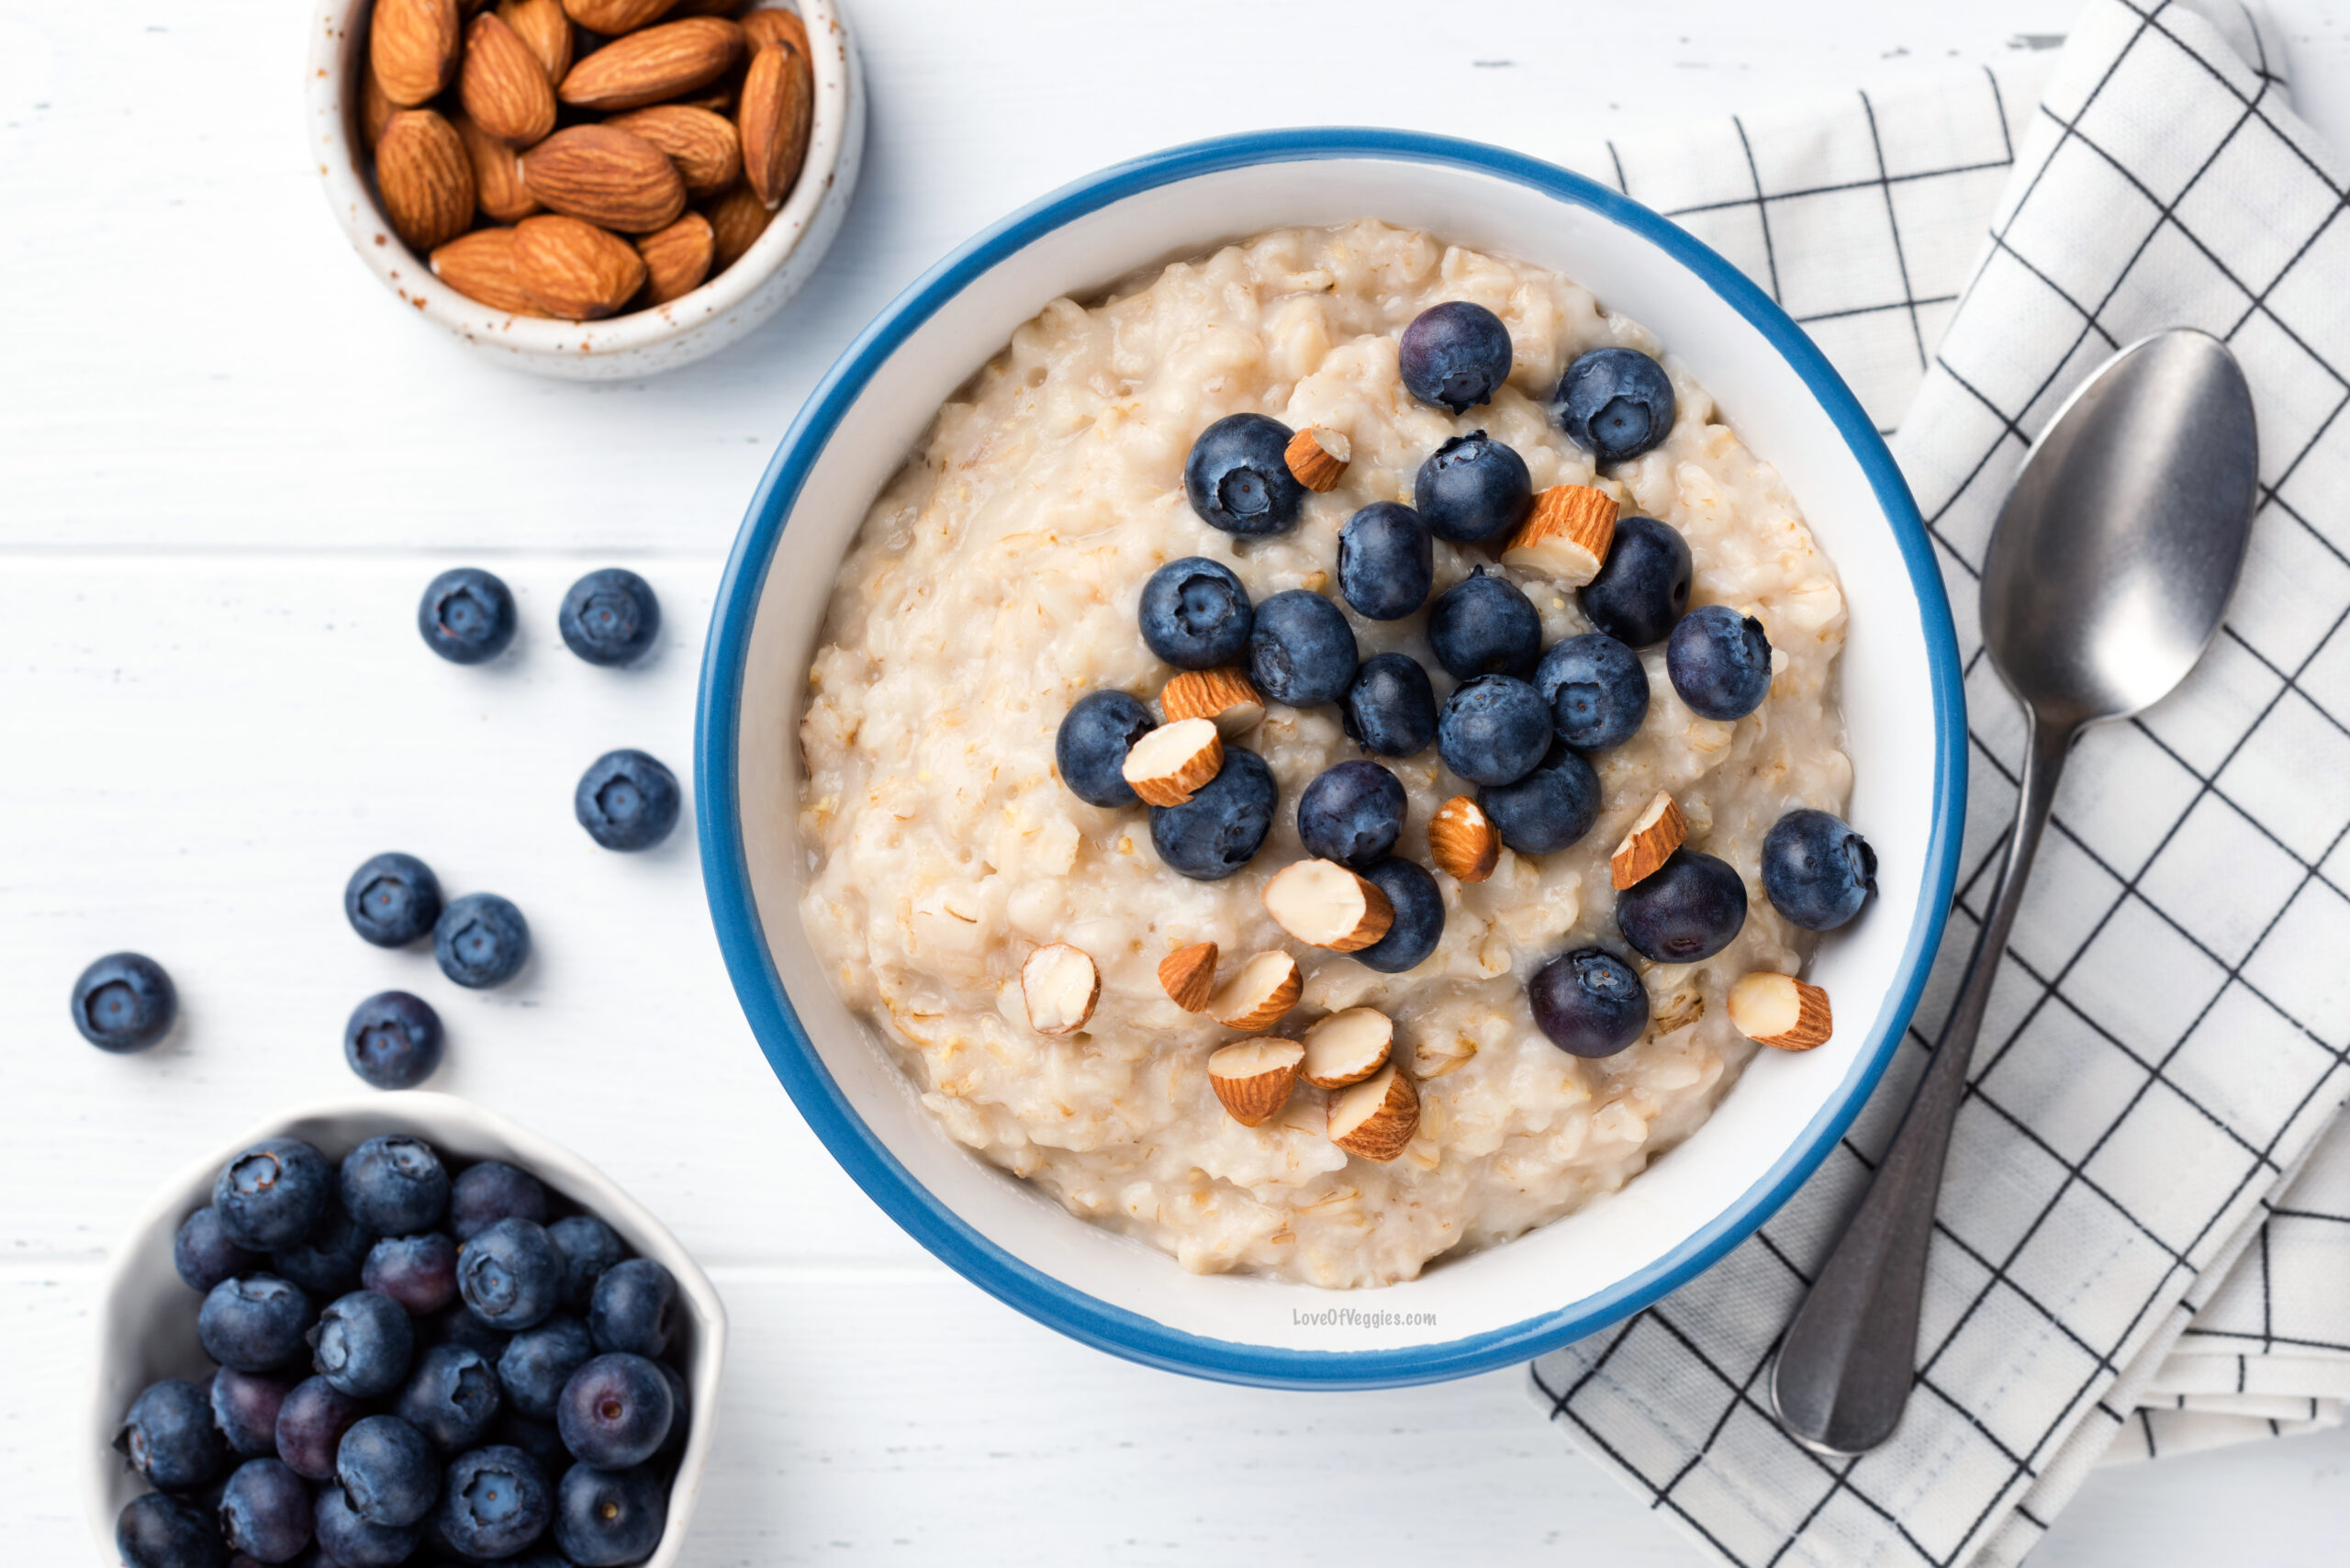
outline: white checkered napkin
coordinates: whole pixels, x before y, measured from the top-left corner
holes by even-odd
[[[2350,224],[2341,168],[2288,108],[2276,50],[2242,7],[2093,0],[2041,88],[2005,73],[1854,96],[1830,114],[1735,120],[1653,143],[1592,147],[1577,162],[1686,222],[1759,278],[1811,329],[1884,421],[1940,548],[1968,664],[1973,776],[1960,897],[1926,1002],[1883,1091],[1816,1180],[1756,1238],[1656,1309],[1536,1364],[1534,1390],[1560,1428],[1733,1563],[2014,1563],[2100,1456],[2154,1453],[2336,1418],[2350,1389],[2350,1130],[2325,1131],[2350,1078]],[[2262,487],[2251,560],[2220,642],[2184,688],[2140,721],[2095,730],[2077,748],[1994,994],[1956,1132],[1930,1260],[1918,1390],[1895,1441],[1857,1462],[1817,1459],[1778,1432],[1763,1394],[1771,1349],[1905,1105],[1971,946],[2013,806],[2023,722],[1978,649],[1975,572],[2007,480],[2053,407],[2119,344],[2178,323],[2227,338],[2252,380],[2262,438]]]

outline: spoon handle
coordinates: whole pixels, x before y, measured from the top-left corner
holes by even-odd
[[[1824,1453],[1850,1456],[1874,1449],[1893,1435],[1910,1393],[1929,1242],[1951,1131],[1965,1088],[1969,1061],[2076,726],[2035,717],[2014,824],[1997,891],[1947,1023],[1901,1126],[1877,1168],[1873,1182],[1782,1338],[1773,1381],[1773,1396],[1781,1424],[1797,1441]]]

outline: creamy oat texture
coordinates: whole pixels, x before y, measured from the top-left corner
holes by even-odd
[[[800,823],[810,854],[802,917],[849,1008],[873,1020],[950,1135],[1088,1218],[1158,1244],[1193,1271],[1253,1271],[1337,1288],[1405,1281],[1438,1256],[1501,1242],[1619,1187],[1704,1121],[1754,1049],[1724,1017],[1727,987],[1751,969],[1796,969],[1807,948],[1760,893],[1761,840],[1790,806],[1843,810],[1851,783],[1833,685],[1846,614],[1839,582],[1775,472],[1748,451],[1661,342],[1559,274],[1368,220],[1329,230],[1279,230],[1124,286],[1097,307],[1054,300],[947,407],[872,510],[843,566],[810,677]],[[1078,697],[1107,686],[1152,700],[1169,676],[1136,630],[1139,590],[1157,566],[1194,554],[1230,565],[1258,599],[1301,586],[1333,597],[1337,533],[1371,500],[1410,498],[1417,466],[1445,439],[1480,427],[1523,454],[1536,486],[1595,483],[1684,533],[1695,557],[1695,603],[1725,602],[1760,616],[1778,653],[1764,706],[1734,725],[1693,715],[1666,679],[1662,644],[1643,652],[1653,701],[1637,737],[1594,758],[1606,793],[1599,823],[1577,846],[1538,858],[1505,852],[1489,881],[1466,887],[1438,872],[1449,915],[1440,946],[1421,967],[1393,977],[1285,939],[1259,902],[1267,879],[1303,854],[1293,817],[1298,792],[1326,766],[1360,755],[1334,710],[1274,707],[1242,744],[1265,756],[1281,789],[1274,831],[1252,864],[1223,882],[1189,881],[1157,860],[1145,810],[1089,807],[1056,778],[1056,727]],[[1301,1084],[1284,1114],[1255,1130],[1236,1124],[1212,1095],[1203,1060],[1233,1034],[1165,998],[1155,968],[1173,948],[1212,938],[1231,968],[1249,952],[1286,945],[1307,971],[1304,1000],[1276,1034],[1357,1003],[1387,1010],[1424,1104],[1418,1136],[1392,1165],[1349,1158],[1326,1137],[1323,1092]],[[1744,932],[1697,966],[1644,966],[1656,1021],[1647,1039],[1604,1061],[1565,1056],[1534,1026],[1523,986],[1542,963],[1595,940],[1619,951],[1606,857],[1657,789],[1679,800],[1695,846],[1740,868],[1751,894]],[[1192,438],[1215,418],[1249,409],[1347,434],[1353,464],[1288,535],[1241,542],[1204,525],[1185,504],[1181,474]],[[1680,403],[1669,440],[1602,480],[1543,407],[1573,356],[1611,344],[1664,355]],[[1483,303],[1509,324],[1516,366],[1492,403],[1457,417],[1414,401],[1398,379],[1398,336],[1421,309],[1453,298]],[[1029,950],[1058,940],[1085,948],[1102,968],[1100,1005],[1083,1033],[1050,1038],[1027,1027],[1017,974]],[[1430,748],[1390,766],[1411,798],[1402,852],[1427,865],[1427,822],[1444,799],[1469,791]],[[1427,666],[1440,700],[1452,685],[1426,646],[1424,614],[1385,624],[1349,614],[1363,655],[1401,648]],[[1589,629],[1569,590],[1511,570],[1542,614],[1546,643]],[[1438,542],[1438,593],[1489,555]]]

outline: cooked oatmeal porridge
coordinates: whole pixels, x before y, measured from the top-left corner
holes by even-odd
[[[873,1022],[949,1135],[1087,1218],[1158,1245],[1192,1271],[1251,1271],[1336,1288],[1407,1281],[1434,1259],[1505,1241],[1620,1187],[1702,1124],[1757,1047],[1729,1018],[1728,991],[1743,975],[1797,971],[1812,938],[1774,910],[1759,879],[1763,836],[1793,807],[1842,812],[1852,786],[1835,689],[1846,613],[1839,581],[1775,471],[1752,454],[1661,342],[1561,274],[1371,221],[1274,231],[1126,284],[1096,306],[1055,299],[947,406],[872,509],[843,566],[812,664],[803,723],[804,924],[845,1003]],[[1400,974],[1304,942],[1268,911],[1267,884],[1302,860],[1299,794],[1332,765],[1371,755],[1343,732],[1338,707],[1265,701],[1262,720],[1223,739],[1268,763],[1279,797],[1262,847],[1221,880],[1177,874],[1154,849],[1151,806],[1086,804],[1057,767],[1056,737],[1073,703],[1107,689],[1152,704],[1175,674],[1136,631],[1143,586],[1166,563],[1197,555],[1230,567],[1256,604],[1301,588],[1344,608],[1335,566],[1340,528],[1372,502],[1413,500],[1420,466],[1447,440],[1478,430],[1522,456],[1534,492],[1581,486],[1680,532],[1695,561],[1691,606],[1727,605],[1768,632],[1767,698],[1736,721],[1700,717],[1675,689],[1662,640],[1639,650],[1651,700],[1630,740],[1588,756],[1600,787],[1596,822],[1568,847],[1536,855],[1504,848],[1484,880],[1434,872],[1444,920],[1432,953]],[[1660,790],[1685,818],[1688,846],[1735,867],[1751,894],[1738,935],[1697,963],[1638,961],[1649,1023],[1613,1056],[1572,1056],[1536,1025],[1528,984],[1563,952],[1596,946],[1628,958],[1609,857]],[[1299,1039],[1322,1016],[1361,1006],[1393,1019],[1392,1061],[1419,1120],[1393,1159],[1363,1158],[1335,1143],[1327,1092],[1300,1080],[1267,1120],[1246,1126],[1210,1082],[1209,1054],[1242,1039]],[[1237,412],[1338,434],[1346,464],[1334,488],[1304,493],[1294,528],[1250,538],[1211,528],[1185,496],[1186,454],[1207,426]],[[1676,410],[1660,445],[1599,468],[1557,419],[1552,398],[1571,363],[1608,346],[1662,357]],[[1461,414],[1415,398],[1399,375],[1399,339],[1420,313],[1449,300],[1487,307],[1508,329],[1507,382]],[[1161,980],[1161,961],[1201,942],[1217,943],[1224,982],[1257,953],[1287,951],[1303,969],[1303,995],[1268,1031],[1250,1036],[1178,1004]],[[1573,589],[1548,572],[1497,564],[1497,546],[1436,539],[1431,602],[1479,566],[1525,590],[1546,645],[1593,630]],[[1479,793],[1431,745],[1382,758],[1409,802],[1394,856],[1432,867],[1429,823],[1448,800]],[[1033,954],[1063,944],[1094,965],[1099,997],[1069,1032],[1052,1034],[1022,975]],[[1457,686],[1432,653],[1426,613],[1383,622],[1345,610],[1361,657],[1396,650],[1426,666],[1438,704]]]

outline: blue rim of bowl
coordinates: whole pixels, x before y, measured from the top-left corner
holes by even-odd
[[[695,749],[698,833],[706,888],[723,958],[763,1054],[809,1124],[850,1177],[918,1242],[984,1291],[1048,1327],[1110,1353],[1165,1370],[1246,1384],[1295,1388],[1381,1387],[1449,1380],[1528,1359],[1613,1325],[1695,1277],[1760,1226],[1814,1171],[1858,1114],[1894,1053],[1927,979],[1955,880],[1964,799],[1964,706],[1958,649],[1939,566],[1916,505],[1883,440],[1839,374],[1789,317],[1742,273],[1687,232],[1617,192],[1554,165],[1479,142],[1383,129],[1312,128],[1246,133],[1190,143],[1112,166],[1056,191],[985,230],[926,272],[864,330],[821,381],[781,442],[750,506],[718,592],[701,678]],[[1769,1171],[1670,1254],[1592,1296],[1511,1326],[1446,1342],[1358,1351],[1290,1350],[1184,1333],[1074,1289],[1018,1259],[969,1226],[918,1182],[864,1123],[826,1069],[789,1002],[764,939],[739,829],[737,734],[752,621],[792,503],[839,422],[878,367],[931,316],[995,265],[1054,230],[1143,191],[1247,165],[1350,158],[1438,164],[1502,178],[1596,213],[1662,248],[1737,310],[1803,378],[1857,459],[1898,542],[1924,622],[1936,734],[1935,811],[1923,891],[1895,985],[1841,1089]]]

